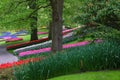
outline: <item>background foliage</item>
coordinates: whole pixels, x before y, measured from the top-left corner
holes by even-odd
[[[104,25],[108,27],[112,27],[117,29],[120,30],[120,1],[118,0],[85,0],[82,7],[80,7],[79,11],[79,15],[74,19],[79,20],[80,23],[85,24],[88,26],[93,26],[91,27],[99,25]],[[81,12],[82,10],[82,14]]]

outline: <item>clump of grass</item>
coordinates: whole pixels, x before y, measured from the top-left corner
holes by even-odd
[[[15,70],[14,74],[17,80],[46,80],[46,79],[61,75],[69,74],[73,73],[87,71],[91,71],[106,70],[116,69],[120,68],[120,45],[113,41],[109,42],[110,41],[106,41],[101,43],[88,45],[87,46],[79,47],[67,49],[61,54],[59,51],[57,54],[50,57],[42,61],[38,62],[30,63],[22,66],[18,68],[15,68]]]

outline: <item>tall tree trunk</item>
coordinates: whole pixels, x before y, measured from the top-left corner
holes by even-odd
[[[34,25],[36,24],[31,22],[31,40],[30,38],[31,41],[35,40],[39,40],[38,39],[37,31],[38,33],[37,28],[36,26],[38,25]]]
[[[37,20],[38,14],[37,10],[36,12],[34,12],[30,17],[30,19],[31,23],[30,21],[31,34],[31,40],[30,38],[31,41],[36,40],[38,40],[37,31],[37,24],[38,18]],[[36,10],[37,6],[37,1],[35,0],[31,0],[29,3],[30,10],[31,8],[33,11]]]
[[[52,38],[52,22],[50,20],[49,26],[49,30],[48,37],[50,41]]]
[[[62,27],[63,23],[62,18],[63,6],[64,0],[50,0],[52,9],[52,49],[51,47],[53,53],[54,52],[61,51],[62,49]]]

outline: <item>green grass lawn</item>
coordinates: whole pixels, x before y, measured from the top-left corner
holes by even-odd
[[[77,74],[62,76],[50,79],[48,80],[120,80],[120,70],[116,71],[106,71],[92,72],[86,72],[81,74]]]

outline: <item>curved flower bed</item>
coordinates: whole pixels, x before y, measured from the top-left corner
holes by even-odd
[[[17,44],[9,46],[7,46],[7,50],[19,48],[31,45],[36,44],[42,42],[44,42],[50,39],[46,38],[43,38],[43,39],[31,41]],[[63,35],[67,35],[66,34],[71,32],[77,28],[72,28],[74,29],[71,29],[63,31]]]
[[[29,50],[33,50],[46,47],[51,45],[51,41],[52,43],[51,39],[50,41],[47,41],[45,42],[32,45],[20,48],[14,50],[14,53],[17,54],[21,52],[28,51]]]
[[[44,42],[50,39],[46,38],[42,38],[42,39],[31,41],[22,43],[16,44],[9,46],[7,46],[7,50],[14,49],[27,46],[34,44],[41,43],[39,42]]]
[[[31,46],[26,46],[26,47],[18,48],[18,49],[14,50],[14,52],[16,54],[20,53],[20,52],[28,51],[28,50],[35,50],[35,49],[45,48],[45,47],[50,47],[52,42],[51,40],[50,41],[46,41],[47,42],[39,43],[34,45],[31,45]],[[67,41],[67,40],[65,40],[66,39],[70,38],[69,40],[72,39],[70,37],[73,36],[73,32],[69,33],[68,34],[63,36],[63,39],[64,39],[63,41],[63,43],[65,43],[65,41]],[[65,40],[65,41],[64,41]]]
[[[74,28],[72,29],[65,30],[61,33],[64,35],[73,31],[77,29],[78,28]]]
[[[30,62],[40,61],[41,60],[45,58],[43,57],[39,58],[34,58],[23,60],[18,60],[20,61],[10,63],[0,64],[0,69],[10,68],[14,66],[18,66],[24,64],[26,64]]]
[[[47,52],[51,51],[51,48],[49,47],[47,48],[45,48],[36,50],[32,50],[19,53],[20,58],[21,57],[33,54],[38,54],[43,52]],[[89,41],[82,41],[84,42],[80,42],[73,44],[69,44],[63,45],[63,48],[69,48],[74,47],[81,46],[89,44]]]
[[[6,42],[11,42],[23,40],[23,38],[9,38],[11,39],[6,39]]]
[[[48,34],[48,32],[37,32],[38,35],[43,34]]]
[[[43,38],[43,39],[31,41],[22,43],[9,46],[7,46],[7,50],[19,48],[31,45],[36,44],[42,42],[44,42],[50,39],[46,38]],[[65,35],[79,28],[79,27],[76,28],[65,30],[61,33],[64,35]]]

